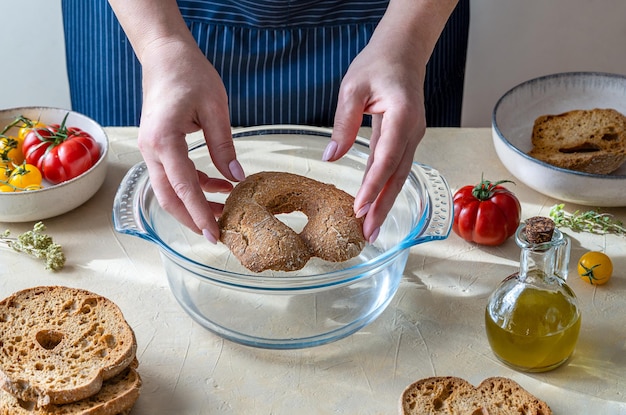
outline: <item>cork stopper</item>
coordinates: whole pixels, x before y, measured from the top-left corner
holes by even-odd
[[[524,233],[528,242],[534,244],[539,244],[551,241],[555,228],[555,224],[553,220],[546,217],[536,216],[530,218],[525,221]]]

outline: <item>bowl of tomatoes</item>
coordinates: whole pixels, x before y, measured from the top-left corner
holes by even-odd
[[[82,114],[66,109],[46,107],[22,107],[0,110],[0,222],[19,222],[36,221],[60,215],[74,209],[89,200],[103,184],[107,169],[108,139],[104,130],[97,122]]]

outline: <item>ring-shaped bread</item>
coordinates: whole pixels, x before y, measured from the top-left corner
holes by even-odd
[[[311,257],[318,257],[327,261],[342,262],[354,257],[361,252],[365,244],[362,227],[364,222],[354,214],[354,198],[344,191],[328,184],[296,174],[281,172],[261,172],[249,176],[243,181],[237,184],[227,199],[219,222],[221,233],[220,239],[240,261],[242,265],[254,272],[260,272],[265,270],[286,271],[298,270],[304,267]],[[306,215],[308,221],[299,234],[274,216],[278,214],[294,212],[299,211]]]

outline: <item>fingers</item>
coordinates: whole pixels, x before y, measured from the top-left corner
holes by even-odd
[[[401,111],[390,110],[382,114],[375,114],[372,119],[372,133],[370,143],[370,152],[361,186],[355,197],[354,210],[358,217],[365,217],[363,228],[364,235],[371,243],[377,238],[379,231],[403,186],[412,166],[415,150],[425,131],[424,127],[419,127],[420,124],[411,121],[411,117]]]
[[[218,178],[213,178],[209,177],[206,173],[199,171],[197,172],[202,190],[206,192],[219,193],[229,193],[233,188],[233,184],[226,180]]]
[[[216,205],[207,201],[204,192],[229,192],[232,188],[232,184],[224,179],[209,178],[205,173],[199,173],[196,166],[189,157],[187,143],[185,139],[187,132],[193,130],[193,126],[188,123],[184,128],[178,129],[169,127],[172,123],[164,122],[165,117],[151,117],[147,115],[142,121],[139,133],[139,146],[147,166],[155,196],[162,207],[180,222],[195,232],[203,234],[211,242],[215,243],[219,238],[220,232],[215,218],[217,213],[221,212],[221,207],[216,211]],[[232,138],[229,128],[218,127],[222,125],[228,125],[228,118],[222,122],[214,122],[215,130],[207,130],[205,137],[211,157],[219,171],[232,180],[238,180],[243,174],[241,168],[233,174],[229,166],[237,165]],[[172,124],[181,126],[181,122]]]
[[[365,208],[361,211],[366,213],[363,226],[363,233],[370,243],[374,242],[378,236],[381,227],[393,206],[398,195],[401,191],[403,186],[410,171],[412,163],[412,152],[410,157],[404,157],[397,169],[384,184],[381,190],[375,197],[374,201],[370,204],[366,203]],[[370,179],[370,174],[367,174],[363,184],[366,186]]]
[[[163,164],[150,162],[146,162],[151,179],[151,183],[156,197],[162,207],[184,225],[196,232],[201,232],[211,243],[216,243],[219,236],[219,230],[214,219],[221,216],[224,205],[220,203],[207,201],[202,192],[219,193],[229,193],[233,188],[233,184],[223,179],[209,177],[205,172],[196,171],[192,162],[188,167],[174,170],[169,176],[165,174],[166,170]],[[198,178],[200,192],[191,190],[195,187],[195,180],[186,185],[185,180],[194,175]],[[193,215],[205,218],[205,222],[198,222]],[[203,195],[198,198],[194,198],[194,194]],[[164,160],[164,164],[168,164],[168,160]]]
[[[370,148],[371,150],[370,155],[367,160],[366,168],[364,174],[364,179],[374,160],[375,156],[373,149],[375,149],[379,138],[380,138],[380,132],[382,121],[382,115],[378,114],[374,114],[372,117],[372,129],[370,137]]]
[[[322,158],[323,161],[334,161],[340,159],[350,149],[354,142],[361,126],[365,102],[366,98],[363,92],[354,90],[352,86],[345,81],[340,87],[332,134],[331,139],[324,152]]]
[[[210,154],[212,160],[217,169],[228,179],[234,181],[241,181],[245,179],[245,174],[242,167],[236,158],[236,154],[229,122],[221,122],[216,120],[230,120],[227,111],[219,116],[212,111],[205,114],[208,118],[200,118],[200,123],[203,127],[203,132]]]
[[[355,197],[355,211],[358,216],[365,216],[363,232],[366,237],[372,241],[376,238],[379,229],[392,206],[406,178],[412,161],[413,154],[407,146],[407,141],[398,132],[391,130],[387,132],[383,129],[379,138],[375,141],[375,145],[371,150],[371,158],[361,186]]]
[[[151,148],[155,151],[153,152],[144,149],[143,153],[154,193],[163,209],[168,212],[184,225],[196,232],[203,232],[212,243],[218,240],[219,232],[214,213],[204,195],[201,183],[194,164],[189,158],[184,140],[165,140],[164,145]],[[207,186],[207,180],[203,180],[203,185]]]

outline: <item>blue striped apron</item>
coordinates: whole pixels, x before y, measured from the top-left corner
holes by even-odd
[[[237,1],[179,0],[178,5],[187,24],[198,44],[221,76],[229,97],[231,124],[237,126],[271,124],[332,125],[340,81],[352,60],[368,42],[387,5],[387,1],[375,0],[242,0]],[[126,37],[105,0],[62,0],[68,74],[73,109],[89,116],[106,126],[138,125],[141,109],[141,68]],[[425,95],[441,121],[431,117],[429,125],[459,123],[467,40],[467,26],[457,24],[451,19],[446,29],[462,40],[452,39],[446,45],[444,37],[438,42],[449,49],[439,61],[434,55],[427,72],[439,73],[426,81]],[[470,13],[463,10],[464,22]]]

